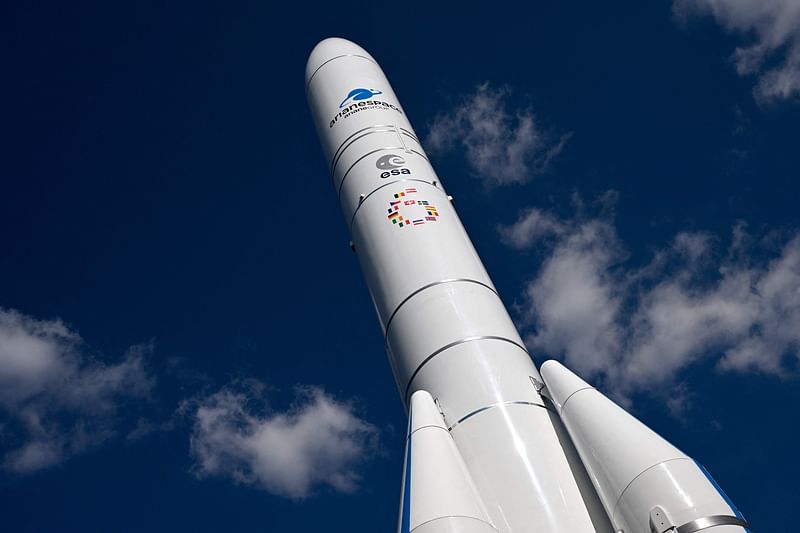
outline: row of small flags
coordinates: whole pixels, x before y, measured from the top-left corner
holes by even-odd
[[[394,194],[394,198],[397,199],[405,196],[407,194],[414,193],[418,192],[416,188],[408,188],[404,190],[406,191],[401,191],[397,193]]]
[[[400,191],[394,194],[395,201],[390,201],[387,218],[400,227],[422,225],[428,222],[436,222],[439,214],[435,206],[430,205],[429,201],[423,200],[399,200],[409,194],[413,194],[417,192],[417,188],[407,188],[403,191]],[[422,206],[425,210],[427,216],[419,219],[409,220],[400,215],[399,210],[401,204],[405,206],[416,205]]]

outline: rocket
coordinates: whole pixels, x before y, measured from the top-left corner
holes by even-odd
[[[360,46],[342,38],[322,40],[311,52],[306,68],[306,94],[338,200],[382,328],[388,360],[409,418],[397,533],[605,533],[742,533],[750,527],[706,470],[558,362],[548,361],[538,370],[459,219],[450,196],[436,174],[404,110],[377,61]]]

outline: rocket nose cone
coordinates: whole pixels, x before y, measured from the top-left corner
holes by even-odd
[[[346,56],[355,56],[362,57],[371,61],[375,62],[374,58],[360,46],[346,39],[333,37],[324,39],[317,44],[311,52],[307,62],[305,80],[307,86],[315,73],[322,65],[334,58]]]
[[[549,360],[541,365],[540,372],[552,400],[560,413],[566,400],[573,394],[578,391],[584,389],[591,389],[592,387],[587,383],[556,360]]]

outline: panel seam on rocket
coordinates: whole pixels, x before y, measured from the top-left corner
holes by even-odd
[[[405,401],[408,405],[409,397],[409,392],[413,381],[421,370],[430,360],[451,348],[465,343],[482,340],[496,340],[506,342],[518,347],[530,356],[530,355],[526,348],[515,341],[505,337],[497,336],[472,336],[448,344],[435,351],[423,360],[412,374],[407,384],[405,392]]]
[[[386,150],[402,150],[404,147],[392,146],[387,147],[382,147],[371,151],[365,154],[352,163],[348,170],[343,174],[342,180],[339,184],[337,195],[338,200],[341,202],[341,196],[344,184],[352,169],[359,163],[367,157],[378,152]],[[427,160],[427,158],[422,154],[414,150],[410,151],[414,153]]]
[[[623,499],[626,492],[635,481],[644,474],[649,471],[659,466],[668,462],[679,461],[683,460],[692,462],[691,458],[685,457],[677,457],[659,462],[643,470],[632,479],[631,480],[620,493],[620,495],[615,503],[612,511],[611,516],[612,517],[616,516],[617,511],[619,504]]]
[[[369,61],[377,65],[377,62],[372,59],[368,57],[357,54],[345,54],[336,56],[326,61],[319,66],[309,78],[306,87],[306,91],[309,91],[310,85],[318,71],[324,66],[337,59],[348,57],[356,57],[364,59]]]
[[[464,416],[447,429],[451,431],[460,424],[469,419],[477,415],[490,410],[494,408],[509,405],[516,405],[533,406],[552,411],[553,410],[546,405],[528,401],[507,401],[505,402],[500,402],[482,407],[471,412]]]
[[[417,289],[404,298],[396,307],[387,321],[384,330],[384,344],[388,345],[389,329],[394,318],[402,306],[415,296],[428,289],[439,285],[460,282],[473,283],[486,288],[499,297],[499,295],[495,289],[489,285],[481,281],[469,278],[453,278],[430,283]],[[398,180],[401,181],[413,181],[411,180]]]
[[[332,176],[339,159],[350,145],[357,140],[367,135],[374,133],[392,132],[394,131],[401,130],[403,135],[404,134],[409,137],[421,146],[419,139],[413,134],[403,128],[399,128],[395,125],[390,124],[388,125],[379,125],[366,127],[356,131],[348,137],[339,145],[332,158],[330,171]],[[368,132],[363,135],[358,135],[364,132]],[[401,143],[403,142],[401,138]]]
[[[424,183],[429,185],[433,185],[432,183],[423,179],[415,178],[404,178],[393,181],[386,183],[375,189],[366,195],[360,201],[353,213],[350,220],[349,228],[351,235],[353,232],[353,226],[355,222],[355,218],[361,207],[368,198],[373,194],[379,190],[388,186],[399,183],[406,182],[415,182]]]

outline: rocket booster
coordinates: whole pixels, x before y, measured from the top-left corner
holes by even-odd
[[[305,81],[307,97],[344,216],[384,334],[386,352],[402,400],[410,415],[399,532],[600,533],[615,531],[590,470],[583,467],[581,448],[574,447],[553,403],[543,395],[544,383],[460,221],[451,200],[431,164],[398,99],[376,60],[356,43],[332,37],[317,44],[307,61]],[[436,420],[419,426],[419,419]]]

